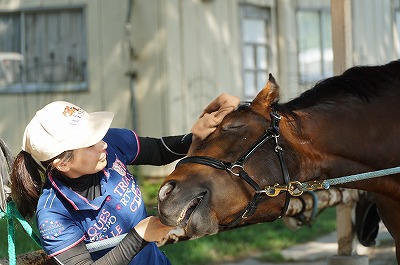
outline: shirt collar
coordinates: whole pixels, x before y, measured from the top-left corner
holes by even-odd
[[[49,171],[47,175],[48,180],[51,186],[61,194],[65,200],[72,205],[75,210],[98,210],[101,206],[107,197],[106,195],[102,195],[98,197],[91,201],[72,190],[56,177],[53,173]]]

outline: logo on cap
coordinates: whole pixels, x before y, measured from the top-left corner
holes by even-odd
[[[68,118],[70,118],[69,121],[71,125],[77,125],[84,115],[84,110],[81,109],[74,106],[66,106],[63,111],[62,115]]]
[[[71,116],[77,111],[79,111],[79,109],[75,107],[66,106],[62,114],[65,116]]]

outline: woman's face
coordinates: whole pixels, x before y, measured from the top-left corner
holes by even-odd
[[[96,173],[102,170],[106,166],[107,162],[106,157],[106,153],[107,143],[101,140],[101,141],[94,145],[89,147],[73,150],[73,159],[68,162],[68,170],[63,172],[69,177],[72,178],[77,178],[83,175],[92,174]]]

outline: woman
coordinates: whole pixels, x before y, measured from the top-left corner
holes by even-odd
[[[127,165],[164,165],[182,157],[187,153],[193,137],[204,138],[215,129],[224,116],[235,108],[239,102],[238,98],[223,93],[218,98],[208,105],[192,129],[193,134],[178,136],[164,137],[160,139],[139,137],[133,131],[126,129],[109,128],[113,118],[113,113],[107,112],[88,113],[79,107],[68,102],[60,101],[52,102],[37,112],[26,128],[23,138],[22,150],[16,157],[11,175],[12,189],[12,198],[22,215],[29,219],[35,212],[43,250],[59,264],[170,264],[167,258],[158,248],[155,243],[163,238],[172,228],[162,225],[157,217],[148,217],[143,203],[141,194],[137,181],[127,169]],[[90,249],[99,242],[106,239],[114,239],[124,237],[119,243],[102,245]],[[45,178],[44,186],[42,182],[43,174]]]

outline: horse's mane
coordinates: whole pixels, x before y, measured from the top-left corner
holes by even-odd
[[[325,79],[319,82],[312,88],[306,91],[296,98],[286,103],[276,105],[277,110],[288,113],[292,113],[296,110],[311,107],[326,102],[330,102],[331,103],[346,97],[356,97],[363,101],[370,101],[373,97],[378,97],[383,94],[394,89],[399,89],[400,79],[400,59],[381,66],[358,66],[349,69],[340,75]]]

